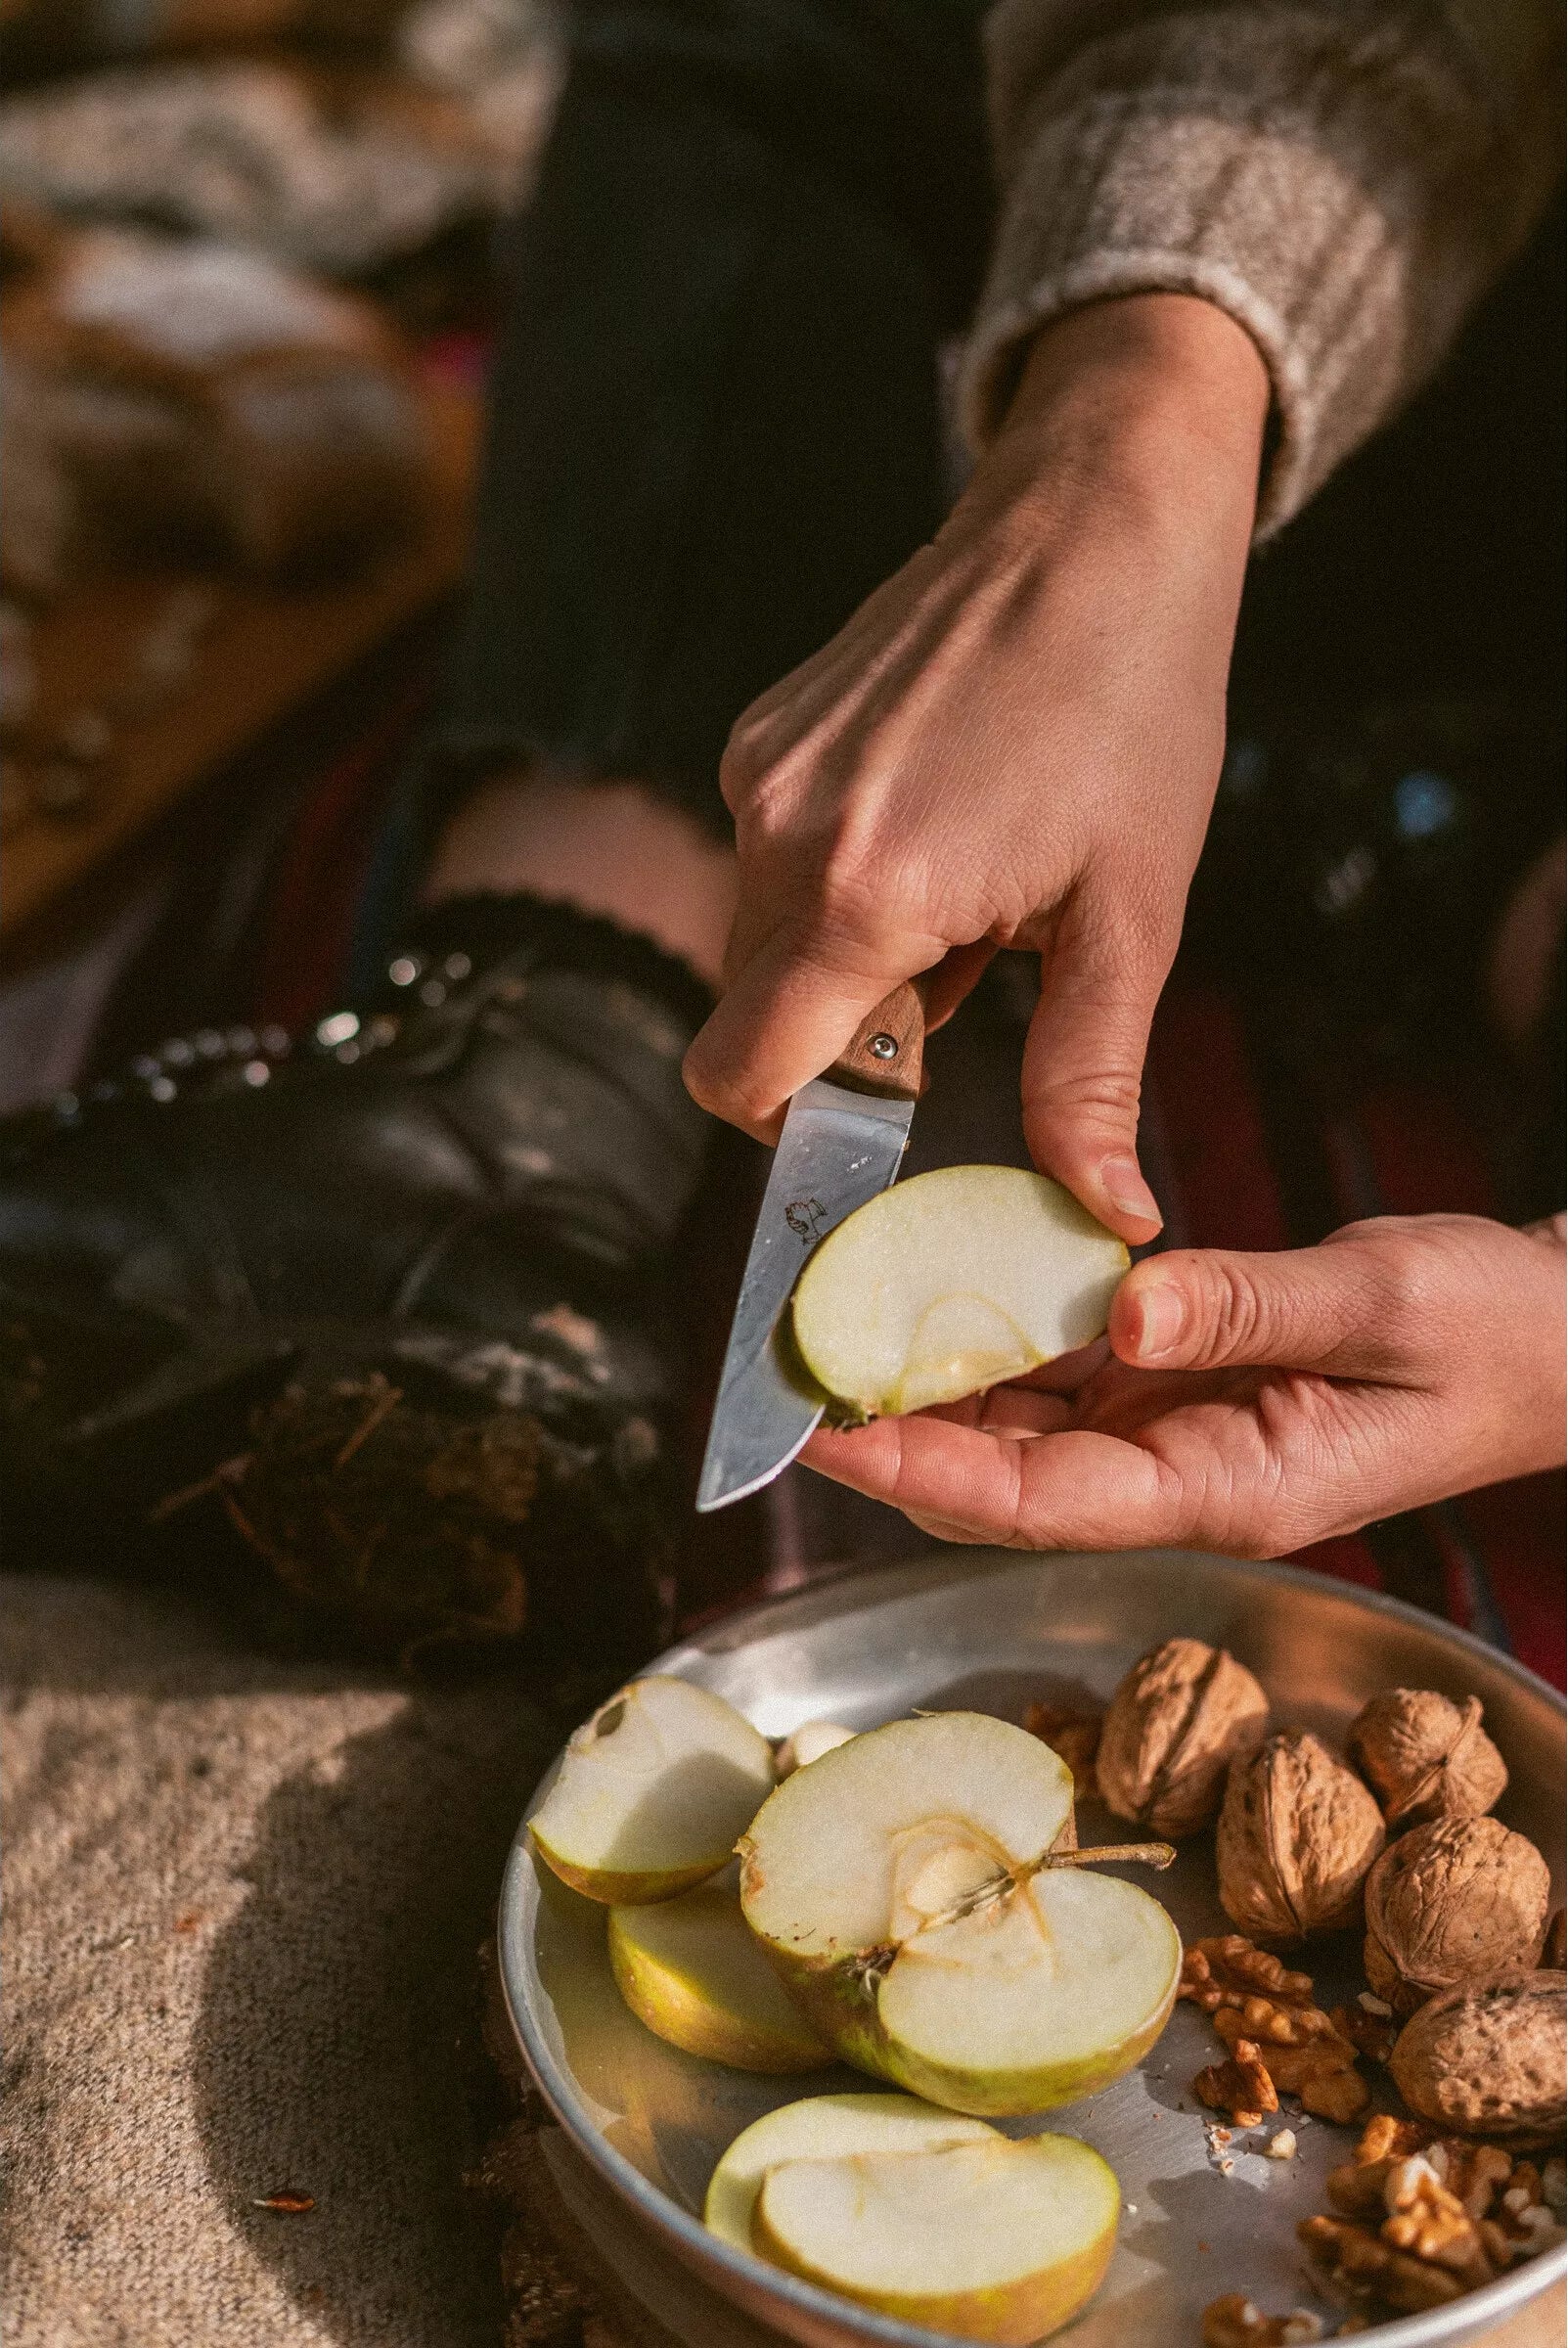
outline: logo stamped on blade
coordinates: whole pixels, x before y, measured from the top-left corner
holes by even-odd
[[[790,1201],[784,1208],[784,1218],[787,1225],[806,1245],[812,1245],[822,1234],[828,1220],[828,1212],[822,1201],[815,1197]]]

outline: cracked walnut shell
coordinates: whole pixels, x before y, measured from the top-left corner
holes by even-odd
[[[1545,1969],[1454,1989],[1428,2001],[1405,2027],[1389,2060],[1392,2077],[1411,2109],[1447,2131],[1496,2139],[1520,2146],[1547,2144],[1562,2131],[1568,2103],[1568,2033],[1562,1973]]]
[[[1483,1980],[1533,1967],[1541,1950],[1550,1897],[1550,1874],[1535,1845],[1492,1817],[1444,1818],[1416,1829],[1383,1852],[1366,1878],[1365,1963],[1369,1985],[1401,2014],[1411,2014],[1430,1997],[1465,1981]]]
[[[1378,1795],[1388,1825],[1414,1825],[1445,1817],[1476,1817],[1490,1811],[1508,1784],[1508,1772],[1495,1743],[1483,1729],[1481,1700],[1471,1695],[1461,1706],[1435,1692],[1401,1689],[1389,1690],[1370,1699],[1352,1725],[1347,1739],[1348,1754]]]
[[[1258,1681],[1226,1650],[1189,1638],[1172,1638],[1142,1657],[1120,1683],[1103,1721],[1097,1763],[1099,1794],[1112,1811],[1163,1837],[1180,1839],[1204,1826],[1219,1806],[1227,1767],[1237,1753],[1257,1743],[1268,1726],[1268,1701]]]
[[[1256,1751],[1232,1761],[1218,1831],[1217,1856],[1222,1905],[1240,1927],[1264,1940],[1291,1944],[1314,1932],[1340,1928],[1360,1920],[1362,1884],[1385,1844],[1385,1829],[1379,1807],[1362,1781],[1310,1732],[1289,1732],[1271,1736]]]

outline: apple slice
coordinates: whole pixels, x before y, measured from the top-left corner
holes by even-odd
[[[1131,1262],[1126,1246],[1050,1178],[1014,1168],[962,1165],[914,1177],[875,1197],[844,1220],[811,1255],[793,1294],[793,1332],[803,1363],[835,1404],[840,1423],[912,1412],[990,1387],[1091,1341],[1104,1332],[1111,1296]]]
[[[872,2152],[897,2152],[997,2139],[997,2132],[983,2121],[960,2116],[904,2094],[862,2092],[809,2098],[779,2107],[753,2123],[733,2141],[717,2165],[707,2190],[703,2213],[705,2225],[736,2247],[751,2250],[753,2209],[767,2172],[782,2162]]]
[[[798,1768],[806,1766],[851,1739],[856,1732],[835,1723],[813,1719],[803,1724],[778,1746],[775,1757],[777,1773],[781,1781]]]
[[[1101,2156],[1075,2139],[1045,2135],[1018,2143],[1002,2138],[920,2150],[864,2152],[831,2158],[784,2160],[767,2171],[753,2213],[753,2242],[760,2254],[796,2275],[906,2323],[963,2337],[1025,2347],[1064,2324],[1093,2295],[1110,2260],[1120,2212],[1120,2188]]]
[[[614,1978],[629,2009],[656,2035],[688,2053],[734,2067],[767,2073],[789,2073],[821,2068],[834,2058],[809,2027],[742,1919],[735,1879],[720,1877],[660,1903],[611,1908],[606,1941]]]
[[[816,2029],[845,2059],[948,2108],[983,2115],[1028,2114],[1070,2101],[1122,2074],[1155,2042],[1172,2009],[1181,1965],[1181,1941],[1164,1908],[1139,1887],[1075,1864],[1071,1772],[1049,1747],[1020,1729],[980,1714],[928,1715],[864,1734],[786,1780],[765,1802],[741,1842],[740,1903],[747,1922]]]
[[[564,1882],[591,1898],[615,1906],[668,1899],[712,1875],[729,1861],[738,1839],[776,1782],[770,1743],[722,1698],[678,1677],[655,1676],[633,1682],[607,1700],[569,1739],[557,1779],[529,1825],[539,1855]]]

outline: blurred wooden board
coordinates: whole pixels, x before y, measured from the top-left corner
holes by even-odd
[[[135,684],[141,648],[195,588],[210,592],[211,606],[180,686],[140,714],[110,717],[111,744],[101,758],[81,768],[87,787],[82,805],[70,814],[21,813],[7,831],[0,865],[0,935],[16,932],[176,804],[182,797],[389,634],[454,588],[464,564],[482,401],[470,387],[440,384],[426,389],[434,463],[427,514],[413,535],[358,578],[284,591],[211,575],[165,571],[108,578],[84,586],[39,617],[30,648],[38,684],[23,752],[14,759],[24,789],[43,763],[29,745],[52,739],[83,714],[110,707]]]

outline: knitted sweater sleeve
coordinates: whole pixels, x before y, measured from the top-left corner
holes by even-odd
[[[1551,188],[1559,162],[1561,0],[1002,0],[987,23],[994,137],[1003,193],[999,235],[962,376],[965,424],[982,445],[1006,409],[1029,337],[1052,316],[1095,298],[1160,289],[1216,301],[1253,337],[1272,375],[1276,427],[1260,502],[1259,535],[1277,529],[1435,368],[1478,295],[1523,241]]]

